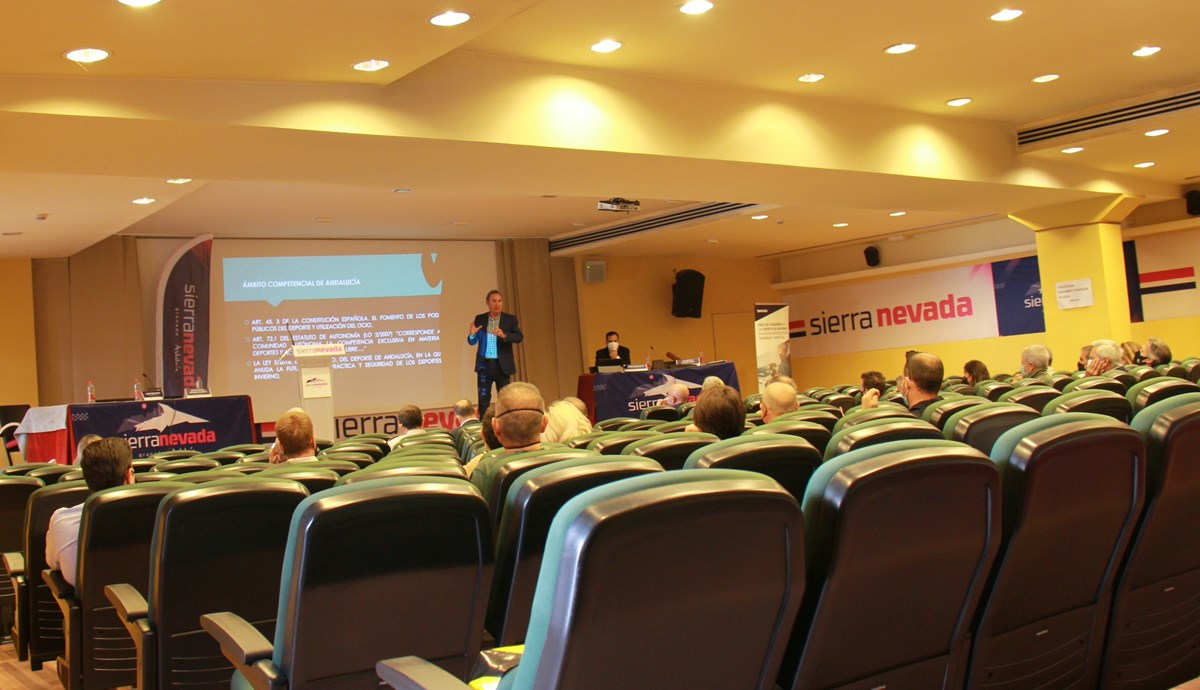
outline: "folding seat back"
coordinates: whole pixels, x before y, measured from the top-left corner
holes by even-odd
[[[1176,378],[1187,379],[1188,371],[1180,364],[1172,363],[1158,366],[1157,368],[1164,376]]]
[[[689,456],[684,465],[684,469],[732,469],[756,472],[771,477],[800,502],[809,480],[822,461],[821,451],[803,438],[781,434],[754,434],[723,440],[697,450]]]
[[[638,419],[633,421],[623,424],[616,429],[616,431],[636,431],[653,429],[663,420],[649,419]]]
[[[189,458],[199,454],[199,451],[190,449],[181,449],[179,450],[172,450],[162,451],[154,454],[150,457],[163,461],[169,461]]]
[[[1126,386],[1118,380],[1102,376],[1084,376],[1073,381],[1065,386],[1063,393],[1085,390],[1105,390],[1124,395],[1126,391]]]
[[[832,414],[835,418],[839,418],[844,415],[842,408],[836,406],[818,402],[816,403],[801,404],[797,411],[813,411],[826,412]]]
[[[1152,367],[1141,365],[1129,365],[1122,368],[1132,374],[1138,383],[1139,382],[1162,376],[1161,372]]]
[[[75,470],[76,468],[70,465],[58,465],[53,463],[49,463],[44,466],[36,468],[26,473],[24,476],[38,479],[45,485],[55,484],[59,479],[59,477]]]
[[[998,439],[990,454],[1003,476],[1003,519],[1004,541],[976,627],[967,687],[1005,689],[1044,687],[1095,687],[1114,579],[1142,505],[1145,479],[1144,444],[1136,431],[1103,415],[1069,413],[1042,417],[1013,428]]]
[[[550,465],[570,459],[599,457],[599,454],[587,450],[571,449],[545,449],[541,450],[515,454],[508,460],[495,466],[488,485],[483,492],[491,510],[492,521],[493,526],[498,528],[505,499],[510,487],[525,473],[539,467]]]
[[[487,505],[476,488],[463,480],[428,477],[402,477],[336,487],[304,499],[292,516],[284,557],[273,645],[247,622],[230,612],[203,615],[203,628],[220,641],[222,652],[237,668],[232,687],[306,688],[310,690],[373,687],[375,661],[399,654],[418,654],[460,678],[466,676],[478,653],[492,569],[493,550]]]
[[[666,470],[674,470],[683,468],[686,459],[695,451],[719,440],[718,436],[702,432],[681,432],[661,433],[656,436],[638,439],[628,444],[621,450],[620,455],[628,455],[653,459]]]
[[[323,460],[331,460],[346,461],[355,463],[360,469],[369,466],[375,462],[374,458],[370,454],[355,452],[330,452],[326,451],[321,453],[316,457]]]
[[[522,662],[499,681],[501,690],[611,690],[615,688],[736,688],[740,690],[769,690],[773,686],[783,648],[803,592],[803,524],[797,502],[768,477],[734,470],[681,470],[628,478],[590,489],[567,502],[552,522],[540,571]],[[417,658],[382,662],[378,669],[386,679],[398,668],[421,664]],[[646,582],[670,584],[662,587],[647,586]]]
[[[194,690],[228,688],[233,668],[222,656],[218,644],[200,628],[200,615],[216,611],[232,611],[266,633],[274,629],[279,592],[279,575],[293,511],[309,493],[298,483],[280,480],[246,479],[234,482],[215,482],[170,493],[159,505],[152,540],[148,590],[141,590],[129,585],[111,585],[106,592],[138,649],[138,690],[164,690],[171,688]]]
[[[382,462],[395,459],[419,457],[429,457],[436,456],[444,458],[457,458],[458,454],[452,449],[447,446],[443,446],[439,444],[423,444],[398,448],[382,458],[379,462]],[[362,467],[363,465],[356,460],[353,460]]]
[[[62,650],[62,617],[41,577],[41,571],[45,569],[45,539],[51,514],[57,509],[82,503],[89,491],[83,482],[59,484],[43,487],[39,480],[26,477],[0,477],[0,530],[4,531],[3,543],[7,573],[0,582],[0,607],[6,607],[5,621],[11,623],[14,644],[20,661],[30,660],[34,671],[39,670],[45,661],[52,661]],[[9,549],[9,529],[20,526],[21,531],[16,548]],[[6,603],[9,590],[13,593],[11,609]],[[17,513],[18,505],[23,516]]]
[[[63,473],[58,476],[55,484],[59,484],[84,480],[83,470],[76,468],[69,472]]]
[[[497,533],[495,571],[485,627],[494,636],[498,646],[518,644],[524,641],[548,532],[554,516],[567,501],[586,490],[627,477],[663,471],[659,464],[648,458],[596,456],[569,459],[531,469],[519,477],[507,490]],[[673,582],[660,585],[673,587]]]
[[[245,444],[237,444],[221,448],[220,451],[233,452],[241,453],[243,456],[268,451],[270,446],[265,444],[251,443]]]
[[[154,467],[157,472],[167,472],[175,474],[180,474],[210,470],[220,467],[220,463],[215,460],[204,458],[197,459],[190,456],[182,458],[165,460]]]
[[[215,452],[203,453],[191,457],[196,458],[206,458],[214,460],[223,465],[227,465],[238,462],[247,454],[234,451],[213,451]]]
[[[333,487],[341,476],[333,470],[320,468],[310,469],[302,467],[276,467],[248,476],[254,479],[283,479],[296,482],[304,486],[309,494],[315,493]]]
[[[838,393],[827,396],[821,400],[821,402],[839,409],[844,413],[844,411],[856,405],[857,401],[852,397]]]
[[[848,411],[842,418],[838,419],[832,430],[834,434],[846,428],[878,419],[891,418],[913,419],[916,417],[907,408],[890,403],[885,403],[876,408],[854,411]]]
[[[691,415],[696,403],[694,401],[690,401],[678,405],[676,409],[678,410],[682,418],[689,418]]]
[[[985,454],[989,454],[993,444],[1003,433],[1018,425],[1039,417],[1039,412],[1029,407],[1015,403],[995,402],[976,406],[961,411],[949,418],[943,430],[947,439],[963,442]]]
[[[804,439],[818,449],[822,449],[826,447],[832,435],[829,429],[825,426],[816,422],[789,419],[785,420],[776,419],[771,422],[749,431],[744,435],[773,434],[785,434],[795,436]]]
[[[825,427],[831,431],[839,418],[840,416],[827,411],[817,410],[808,410],[798,409],[797,411],[786,413],[774,419],[773,422],[792,420],[817,423]]]
[[[592,440],[586,447],[590,450],[606,455],[615,455],[620,454],[624,447],[636,440],[662,435],[658,432],[649,430],[628,430],[626,431],[613,431]]]
[[[823,453],[826,460],[859,447],[901,440],[918,439],[941,440],[945,437],[938,428],[927,422],[915,419],[882,418],[859,424],[835,433]]]
[[[602,430],[598,430],[587,433],[578,435],[566,441],[566,445],[573,448],[585,448],[595,439],[605,435],[610,432]]]
[[[1200,614],[1200,454],[1200,393],[1172,397],[1147,407],[1135,416],[1132,426],[1147,443],[1146,503],[1117,582],[1104,657],[1100,688],[1110,689],[1172,688],[1200,675],[1200,651],[1196,643]]]
[[[1069,374],[1058,372],[1057,373],[1051,374],[1045,377],[1045,382],[1050,386],[1062,392],[1068,384],[1074,380]]]
[[[1043,411],[1043,415],[1066,413],[1084,413],[1099,414],[1110,417],[1124,423],[1128,423],[1132,417],[1132,407],[1128,400],[1122,395],[1109,390],[1099,389],[1090,389],[1067,392],[1049,401]]]
[[[957,688],[968,648],[971,617],[978,606],[989,571],[1000,545],[1000,476],[995,466],[981,453],[957,442],[912,440],[882,444],[850,451],[821,465],[810,482],[803,503],[806,528],[808,586],[780,679],[782,688]]]
[[[1128,372],[1121,369],[1115,369],[1103,373],[1102,376],[1120,382],[1126,391],[1138,382],[1137,378]]]
[[[59,572],[46,570],[43,574],[65,619],[65,651],[57,662],[59,678],[66,690],[89,690],[132,685],[136,682],[136,649],[104,593],[105,586],[127,582],[142,591],[147,587],[150,557],[150,545],[158,505],[168,493],[192,485],[171,481],[158,481],[109,488],[92,494],[84,501],[80,525],[76,584],[73,590]]]
[[[623,425],[633,421],[637,421],[638,418],[633,417],[621,416],[598,421],[594,426],[595,431],[614,431]]]
[[[1183,379],[1171,377],[1161,377],[1140,382],[1131,387],[1126,395],[1132,406],[1134,416],[1145,408],[1156,403],[1171,397],[1184,394],[1200,392],[1200,386]]]
[[[248,474],[229,469],[215,469],[210,470],[191,472],[175,475],[174,481],[190,483],[191,484],[200,484],[220,480],[236,480],[248,478]]]
[[[675,421],[680,418],[680,414],[676,408],[666,405],[657,405],[643,409],[641,415],[642,419],[648,419],[662,421]]]
[[[1179,365],[1185,372],[1184,378],[1193,382],[1194,383],[1200,383],[1200,358],[1191,358],[1184,361]]]
[[[1048,402],[1060,394],[1058,390],[1050,386],[1039,384],[1029,384],[1015,389],[1000,396],[999,402],[1009,402],[1028,406],[1040,414]]]
[[[934,425],[940,429],[944,429],[947,420],[954,414],[964,409],[989,402],[987,398],[973,395],[964,395],[959,397],[936,400],[926,407],[922,414],[922,419]]]
[[[975,387],[977,394],[993,402],[998,401],[1003,394],[1010,392],[1016,388],[1013,385],[1006,382],[995,380],[988,380],[977,383]]]
[[[686,427],[691,425],[693,420],[686,418],[671,422],[661,422],[652,428],[652,430],[661,433],[672,433],[686,430]]]
[[[466,471],[461,465],[439,462],[420,461],[414,460],[374,465],[370,467],[343,475],[337,478],[335,485],[339,486],[361,482],[396,477],[436,477],[466,479]]]
[[[383,457],[391,450],[385,442],[381,445],[376,443],[362,442],[353,442],[345,441],[336,443],[324,452],[327,453],[336,453],[347,452],[364,453],[372,457],[373,460],[377,461]]]

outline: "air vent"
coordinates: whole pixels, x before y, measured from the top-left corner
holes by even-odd
[[[1200,105],[1200,90],[1194,90],[1189,92],[1106,111],[1095,114],[1018,131],[1018,146],[1025,146],[1061,137],[1089,132],[1112,126],[1190,109]]]
[[[756,206],[749,203],[714,202],[671,213],[632,222],[613,225],[561,239],[553,240],[548,244],[551,252],[581,247],[589,244],[626,237],[662,228],[727,214]]]

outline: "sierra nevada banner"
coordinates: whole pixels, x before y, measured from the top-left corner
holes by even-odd
[[[963,267],[898,278],[799,293],[789,296],[791,355],[807,357],[1031,333],[1044,332],[1041,289],[1036,256]]]
[[[204,235],[186,243],[169,259],[160,278],[158,296],[156,350],[159,377],[166,397],[181,397],[186,390],[197,387],[197,378],[208,380],[209,329],[209,303],[212,235]]]

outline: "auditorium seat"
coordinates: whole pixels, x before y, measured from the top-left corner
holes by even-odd
[[[638,419],[626,423],[619,426],[615,431],[636,431],[652,429],[662,422],[662,420],[650,419]]]
[[[841,416],[827,411],[815,410],[808,410],[800,409],[776,417],[773,421],[795,420],[800,421],[812,422],[820,424],[831,431]]]
[[[249,476],[254,479],[284,479],[297,482],[304,486],[309,494],[315,493],[333,487],[341,476],[335,470],[320,468],[307,468],[302,465],[290,466],[277,466]]]
[[[1044,377],[1046,384],[1062,392],[1066,387],[1074,380],[1071,375],[1061,372],[1055,372]]]
[[[1003,433],[1018,425],[1039,417],[1039,412],[1027,406],[1009,402],[995,402],[982,404],[959,411],[947,420],[943,432],[947,439],[962,442],[985,454],[989,454],[994,443]]]
[[[60,474],[57,478],[56,484],[59,484],[83,480],[84,478],[82,469],[75,467],[71,471]]]
[[[995,380],[988,380],[977,383],[975,387],[977,395],[986,398],[990,401],[994,402],[999,400],[1000,396],[1016,389],[1011,383]]]
[[[211,470],[220,467],[220,463],[214,460],[204,458],[196,459],[190,456],[172,460],[166,460],[155,466],[154,471],[178,474]]]
[[[621,426],[629,422],[638,421],[638,418],[632,417],[622,416],[620,417],[615,417],[599,421],[592,427],[596,431],[615,431]]]
[[[769,478],[734,470],[682,470],[628,478],[590,489],[567,502],[552,522],[539,576],[523,657],[501,686],[511,690],[614,690],[620,688],[725,688],[741,690],[770,690],[803,589],[803,524],[796,501]],[[377,671],[396,687],[406,687],[395,674],[434,674],[441,683],[453,680],[417,658],[382,659]]]
[[[686,459],[695,451],[719,440],[717,436],[703,432],[682,432],[660,433],[655,436],[638,439],[624,446],[619,454],[653,459],[665,470],[676,470],[682,468]]]
[[[222,467],[222,469],[240,472],[244,474],[251,475],[264,470],[273,468],[279,465],[266,462],[240,462],[234,464]]]
[[[1146,407],[1133,418],[1132,426],[1147,444],[1146,503],[1126,559],[1118,575],[1100,685],[1104,690],[1149,689],[1168,690],[1200,675],[1200,650],[1196,644],[1200,626],[1200,459],[1195,450],[1200,447],[1200,394],[1193,393],[1172,397]]]
[[[168,450],[155,453],[150,457],[163,461],[169,461],[182,459],[191,457],[199,454],[199,451],[190,449],[182,449],[180,450]]]
[[[671,422],[662,422],[650,429],[660,433],[670,433],[683,431],[692,424],[693,420],[686,418]]]
[[[216,452],[203,453],[193,456],[192,459],[205,458],[211,459],[216,461],[222,465],[227,465],[238,462],[246,455],[244,453],[233,451],[214,451]]]
[[[390,452],[390,449],[385,441],[381,444],[364,441],[360,442],[352,442],[347,441],[336,443],[324,452],[326,453],[349,452],[364,453],[370,455],[376,462]]]
[[[958,688],[969,644],[970,622],[979,604],[989,571],[1000,546],[1000,475],[986,456],[962,444],[943,440],[894,442],[853,450],[819,466],[802,500],[806,532],[808,585],[779,682],[783,688]]]
[[[292,513],[309,492],[293,481],[247,479],[237,482],[212,483],[170,493],[159,503],[151,545],[148,585],[144,588],[126,582],[105,587],[106,596],[137,649],[137,690],[165,690],[184,687],[194,690],[228,688],[233,668],[222,656],[219,646],[200,627],[200,615],[216,611],[233,612],[265,632],[273,629],[279,590],[279,577]]]
[[[317,457],[321,459],[335,460],[352,462],[361,469],[369,466],[375,462],[374,458],[368,453],[354,452],[320,452]]]
[[[374,467],[384,466],[400,462],[420,461],[441,463],[461,466],[458,456],[450,452],[436,452],[431,450],[427,451],[404,452],[388,455],[378,462],[364,467],[360,466],[360,469],[368,469]]]
[[[505,646],[523,643],[550,524],[558,511],[568,500],[588,489],[627,477],[662,471],[662,467],[652,460],[644,458],[595,456],[569,459],[531,469],[515,480],[506,493],[497,532],[495,569],[485,628],[494,636],[496,645]],[[674,583],[658,583],[665,587]]]
[[[304,499],[293,514],[284,555],[273,642],[237,614],[222,612],[201,616],[202,627],[219,642],[223,655],[236,667],[232,688],[331,688],[374,687],[374,665],[379,659],[411,654],[427,658],[460,679],[469,672],[479,648],[493,559],[490,523],[485,500],[468,481],[410,476],[336,487]]]
[[[587,449],[606,455],[617,455],[630,443],[639,439],[660,436],[660,432],[648,430],[640,430],[636,431],[613,431],[594,439],[587,444]]]
[[[270,461],[270,453],[265,451],[258,453],[250,454],[243,457],[238,463],[250,463],[261,462],[266,463]]]
[[[253,454],[268,451],[271,444],[246,443],[233,445],[221,448],[220,451],[235,452],[245,455]]]
[[[974,395],[963,395],[963,396],[934,400],[922,413],[922,419],[942,429],[949,417],[961,410],[977,405],[989,402],[987,398]]]
[[[890,403],[885,403],[876,408],[853,411],[848,411],[842,418],[838,419],[831,431],[835,434],[846,428],[877,419],[890,418],[898,418],[915,419],[915,415],[905,407]]]
[[[458,454],[453,447],[440,444],[417,444],[408,446],[400,446],[386,455],[380,461],[402,457],[441,455],[450,458],[458,459]]]
[[[136,650],[104,594],[104,588],[110,584],[127,583],[145,591],[151,557],[150,544],[158,505],[168,493],[192,485],[171,481],[158,481],[113,487],[92,494],[84,501],[80,525],[79,554],[75,588],[68,584],[59,571],[45,570],[42,574],[65,620],[64,654],[57,659],[58,677],[66,690],[87,690],[131,685],[136,682]]]
[[[498,528],[507,492],[514,482],[525,473],[539,467],[550,465],[567,460],[581,458],[597,458],[601,456],[594,451],[579,449],[548,448],[539,450],[511,453],[501,461],[490,465],[485,483],[472,482],[479,487],[488,505],[493,527]]]
[[[1174,396],[1192,393],[1200,392],[1200,386],[1183,379],[1171,377],[1161,377],[1140,382],[1131,387],[1126,395],[1132,407],[1132,411],[1135,415],[1148,406]]]
[[[60,465],[53,463],[48,463],[43,466],[35,468],[24,474],[24,476],[38,479],[47,485],[56,483],[61,475],[65,474],[72,471],[77,468],[71,465]]]
[[[760,393],[750,395],[743,397],[743,402],[746,412],[749,413],[757,412],[761,410],[761,399],[762,397]]]
[[[248,478],[248,474],[227,469],[220,468],[216,469],[183,473],[174,476],[174,481],[185,482],[191,484],[200,484],[224,479],[239,480],[243,480]]]
[[[756,472],[771,477],[800,502],[807,485],[815,470],[822,463],[822,453],[818,448],[805,439],[793,435],[777,434],[754,434],[719,441],[694,451],[682,466],[686,469],[732,469]]]
[[[836,419],[843,416],[843,409],[839,407],[822,403],[807,403],[799,406],[797,411],[815,411],[826,412],[833,415]]]
[[[857,401],[852,397],[847,395],[837,393],[825,397],[820,401],[827,405],[840,409],[844,414],[844,411],[856,405]]]
[[[389,449],[384,441],[384,448],[385,452],[392,450],[419,447],[441,446],[455,451],[455,446],[453,441],[447,433],[437,433],[437,430],[429,429],[422,433],[409,436],[406,436],[397,443],[394,449]]]
[[[1065,393],[1049,401],[1043,411],[1043,415],[1072,412],[1101,414],[1128,424],[1132,417],[1132,407],[1127,399],[1122,395],[1109,390],[1099,389],[1081,390]]]
[[[25,519],[27,504],[30,495],[44,486],[44,482],[37,478],[25,476],[2,476],[0,480],[0,553],[19,552],[23,548]],[[15,593],[12,581],[6,567],[0,567],[0,627],[0,634],[7,635],[12,628],[15,609]]]
[[[1180,366],[1182,367],[1186,373],[1185,379],[1186,378],[1194,383],[1200,383],[1200,358],[1193,358],[1182,361]]]
[[[370,467],[343,475],[337,479],[336,485],[354,484],[359,482],[398,477],[416,477],[414,476],[466,479],[466,470],[457,464],[423,461],[404,461],[395,463],[377,464]]]
[[[1009,430],[996,441],[990,454],[1004,478],[1003,507],[1004,548],[999,555],[976,626],[967,687],[972,689],[1019,690],[1036,687],[1095,688],[1114,581],[1142,505],[1145,479],[1144,445],[1136,431],[1103,415],[1067,413],[1040,417]],[[1108,391],[1080,391],[1083,395]]]
[[[695,401],[690,401],[678,405],[676,409],[678,410],[681,416],[681,419],[690,417],[695,406]]]
[[[662,421],[677,421],[680,417],[680,412],[675,408],[668,405],[657,405],[643,409],[641,413],[641,418]]]
[[[1152,367],[1141,365],[1127,365],[1121,368],[1133,375],[1138,382],[1144,381],[1164,375],[1156,369]]]
[[[915,419],[890,418],[886,417],[865,422],[835,433],[826,447],[824,457],[825,461],[856,448],[893,441],[915,439],[943,440],[943,434],[938,428],[927,422]]]
[[[134,475],[134,483],[141,483],[154,482],[168,480],[172,480],[181,475],[177,475],[169,472],[146,472]]]
[[[32,671],[39,671],[45,662],[52,661],[63,651],[63,617],[41,575],[46,568],[46,534],[52,514],[58,509],[82,504],[89,492],[85,482],[77,481],[38,488],[28,496],[25,517],[22,526],[22,545],[19,551],[5,552],[4,559],[15,595],[16,612],[12,635],[18,661],[29,661]],[[10,516],[5,514],[1,519],[7,522]]]
[[[131,466],[135,474],[138,473],[152,471],[162,460],[153,457],[149,458],[136,458],[131,461]]]
[[[1060,394],[1058,390],[1053,387],[1034,382],[1028,385],[1018,387],[1000,396],[998,402],[1007,402],[1025,405],[1040,414],[1048,402]]]
[[[776,419],[769,423],[748,431],[742,436],[753,436],[761,434],[783,434],[795,436],[804,439],[818,449],[825,449],[832,435],[828,428],[816,422],[793,419]]]
[[[1126,387],[1119,381],[1114,379],[1102,376],[1084,376],[1074,380],[1063,389],[1063,393],[1085,390],[1094,390],[1096,389],[1105,390],[1124,395],[1126,391]]]
[[[1121,369],[1114,369],[1103,373],[1103,377],[1112,379],[1120,382],[1126,391],[1138,382],[1137,378],[1128,372]]]
[[[1164,376],[1176,378],[1186,379],[1188,374],[1187,370],[1179,364],[1175,363],[1159,365],[1156,369]]]
[[[277,467],[294,467],[308,469],[328,469],[338,473],[341,476],[360,470],[360,466],[355,462],[347,460],[329,459],[318,459],[314,461],[302,462],[285,462],[274,465]]]

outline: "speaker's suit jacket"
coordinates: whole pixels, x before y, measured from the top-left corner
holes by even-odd
[[[497,358],[501,371],[508,376],[514,375],[516,371],[512,345],[523,341],[523,334],[520,329],[517,318],[511,314],[501,312],[499,319],[499,328],[506,335],[502,338],[497,338]],[[480,371],[485,365],[486,330],[489,314],[485,312],[476,316],[473,324],[482,328],[476,333],[467,337],[468,344],[477,346],[475,370]]]
[[[621,363],[627,366],[631,364],[631,353],[628,347],[622,346],[618,346],[617,357],[612,357],[607,347],[596,350],[596,366],[599,366],[599,360],[610,358],[619,359]]]

